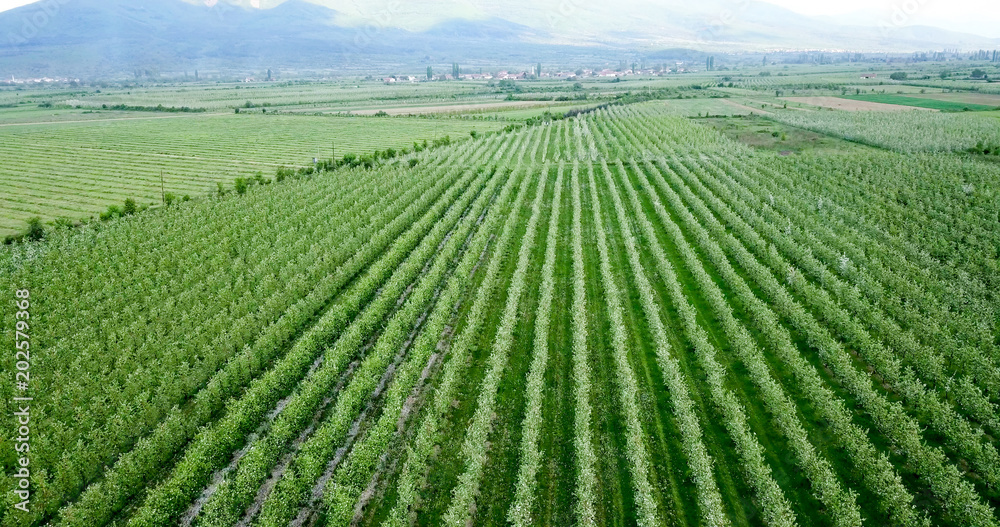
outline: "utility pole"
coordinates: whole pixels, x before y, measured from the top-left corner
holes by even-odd
[[[165,205],[165,191],[164,180],[163,171],[162,169],[160,173],[161,185],[161,204]]]

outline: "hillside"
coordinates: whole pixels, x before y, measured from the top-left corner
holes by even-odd
[[[1000,46],[1000,40],[916,26],[884,32],[877,28],[839,24],[823,19],[806,17],[769,4],[754,2],[736,5],[720,0],[695,3],[664,2],[643,9],[641,17],[619,5],[600,4],[563,11],[541,6],[472,11],[446,10],[431,2],[425,13],[412,6],[383,14],[373,8],[363,17],[352,3],[343,3],[343,11],[300,0],[289,0],[269,9],[254,9],[220,2],[210,5],[172,0],[125,1],[77,0],[66,3],[34,4],[0,13],[0,32],[6,44],[0,48],[0,73],[3,77],[128,75],[136,71],[171,72],[200,70],[255,71],[269,67],[320,70],[370,70],[423,63],[461,61],[523,63],[572,57],[591,57],[609,61],[674,48],[722,51],[793,49],[836,49],[902,51],[937,49],[993,49]]]

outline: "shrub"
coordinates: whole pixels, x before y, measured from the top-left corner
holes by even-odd
[[[906,80],[908,76],[906,72],[895,72],[890,75],[890,79],[899,81],[902,80]]]
[[[419,160],[415,158],[411,158],[409,161],[409,165],[411,169],[412,168],[416,166],[419,162]]]
[[[294,176],[294,170],[289,168],[282,167],[277,170],[276,175],[276,181],[280,182],[284,181],[288,177]]]
[[[171,206],[176,199],[177,199],[175,195],[172,193],[166,193],[164,196],[164,202],[167,207]]]
[[[26,235],[27,239],[34,241],[41,240],[44,236],[44,227],[41,218],[37,217],[34,217],[28,220],[28,230]]]
[[[139,211],[136,203],[133,198],[127,198],[124,203],[124,207],[122,211],[123,215],[132,215]]]
[[[239,177],[234,180],[234,187],[237,193],[241,195],[245,194],[248,188],[249,184],[245,178]]]
[[[103,221],[107,221],[114,218],[120,217],[122,214],[122,209],[116,205],[110,205],[106,211],[100,214],[100,219]]]

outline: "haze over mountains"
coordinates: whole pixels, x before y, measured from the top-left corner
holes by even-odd
[[[588,0],[540,0],[536,2],[494,2],[485,8],[468,0],[383,1],[359,3],[352,0],[321,0],[325,5],[298,0],[271,3],[248,0],[239,5],[220,0],[44,0],[38,3],[0,13],[0,74],[4,76],[79,76],[120,75],[139,70],[173,72],[199,69],[256,70],[269,67],[300,69],[376,69],[430,63],[499,61],[506,64],[619,59],[660,55],[664,49],[684,48],[709,52],[808,49],[868,51],[906,51],[952,49],[996,49],[1000,40],[921,26],[898,27],[893,20],[874,20],[867,26],[838,24],[826,18],[803,16],[769,3],[725,0],[702,0],[698,2],[621,0],[611,3]]]

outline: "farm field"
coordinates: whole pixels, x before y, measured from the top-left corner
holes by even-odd
[[[203,108],[209,110],[228,110],[242,106],[248,101],[259,107],[279,108],[330,105],[355,105],[378,101],[391,101],[400,102],[438,99],[455,96],[473,96],[487,92],[480,83],[444,83],[387,85],[373,81],[359,81],[309,82],[289,81],[291,82],[170,85],[127,88],[116,87],[70,90],[55,93],[0,91],[0,103],[30,104],[49,103],[56,106],[65,105],[99,109],[104,105],[111,106],[117,105],[154,107],[161,104],[166,107]]]
[[[967,92],[971,91],[986,94],[1000,95],[1000,87],[996,84],[980,80],[979,81],[967,79],[949,79],[945,80],[931,80],[907,81],[908,84],[924,87],[929,87],[940,88],[950,90],[957,90]]]
[[[5,189],[0,199],[0,235],[21,232],[28,218],[39,217],[47,221],[62,217],[74,220],[89,218],[130,197],[142,205],[160,205],[162,192],[195,197],[215,192],[218,182],[230,188],[236,177],[251,177],[259,172],[272,179],[278,167],[312,167],[313,158],[330,159],[335,146],[338,159],[349,153],[359,155],[387,148],[400,149],[447,136],[456,140],[468,139],[470,131],[485,133],[503,126],[497,122],[397,117],[392,118],[214,113],[162,115],[146,111],[144,117],[107,115],[101,120],[59,123],[0,125],[0,159],[0,185]]]
[[[70,108],[51,109],[41,110],[36,106],[19,106],[13,109],[6,109],[0,110],[0,127],[21,126],[32,124],[54,122],[72,122],[113,119],[149,119],[154,117],[148,112],[108,112]],[[167,118],[190,117],[190,115],[180,114],[156,116],[156,118]]]
[[[547,101],[501,101],[499,102],[472,104],[459,104],[443,106],[421,106],[397,107],[363,110],[351,112],[356,115],[373,115],[378,112],[382,111],[390,115],[450,114],[476,113],[492,111],[519,110],[542,106],[551,106],[551,102]]]
[[[783,100],[794,103],[802,103],[817,107],[853,112],[872,111],[878,112],[909,111],[925,111],[929,109],[912,106],[904,106],[894,102],[884,102],[872,99],[841,96],[813,96],[797,97],[784,97]],[[861,97],[892,97],[894,96],[858,96]]]
[[[773,112],[768,118],[792,126],[864,144],[901,152],[959,152],[985,145],[1000,145],[1000,126],[985,112],[970,112],[948,113],[919,109],[907,111],[844,111],[836,110],[796,111],[790,110]],[[865,104],[880,104],[874,103],[841,100],[846,103]]]
[[[864,94],[860,95],[847,95],[842,97],[850,100],[871,102],[885,104],[925,108],[943,111],[980,111],[997,109],[997,105],[992,106],[946,99],[941,94],[941,98],[925,97],[921,95],[877,94]],[[1000,105],[1000,99],[996,102]]]
[[[575,102],[559,102],[536,106],[525,109],[506,109],[502,111],[491,112],[489,111],[466,114],[468,116],[480,117],[488,119],[494,119],[512,121],[525,120],[535,118],[544,118],[546,112],[556,115],[563,115],[566,113],[576,111],[586,111],[594,108],[602,103],[596,102],[573,101]]]
[[[727,98],[710,98],[706,99],[683,99],[662,101],[661,103],[670,114],[686,117],[696,117],[714,115],[732,116],[741,115],[748,115],[753,112],[759,114],[763,111],[751,108]]]
[[[850,92],[861,89],[862,93],[868,92],[869,93],[890,92],[894,94],[901,94],[932,98],[927,95],[939,95],[944,94],[945,90],[940,88],[932,88],[894,83],[890,85],[880,85],[868,83],[870,84],[850,85],[844,85],[843,88]],[[962,92],[961,93],[967,94],[970,92]]]
[[[373,80],[352,81],[296,81],[292,82],[158,85],[129,87],[80,88],[74,91],[27,90],[23,92],[0,89],[0,105],[14,105],[3,110],[38,111],[38,105],[51,105],[50,111],[102,111],[117,106],[154,108],[161,104],[164,108],[185,108],[210,112],[222,112],[244,107],[265,108],[272,112],[314,113],[319,112],[360,112],[396,108],[489,104],[514,105],[538,104],[530,101],[505,101],[508,92],[486,83],[469,81],[389,84]],[[534,82],[533,90],[550,96],[580,95],[569,90],[571,86],[564,82]],[[606,82],[586,82],[584,91],[598,96],[616,93],[617,89]],[[650,87],[644,81],[641,86]]]
[[[197,526],[376,525],[712,525],[723,526],[1000,525],[1000,331],[1000,216],[996,207],[1000,165],[963,152],[970,141],[997,139],[995,119],[963,114],[772,110],[764,117],[687,119],[727,99],[612,104],[577,116],[500,129],[507,123],[454,119],[209,114],[173,119],[3,127],[1,184],[28,197],[52,177],[48,205],[57,216],[70,194],[82,213],[126,195],[78,183],[111,168],[153,200],[161,167],[172,167],[174,192],[197,192],[203,184],[326,154],[331,142],[356,153],[451,133],[464,139],[370,167],[344,167],[71,229],[49,229],[43,241],[0,247],[0,290],[30,303],[30,325],[0,316],[3,344],[12,350],[14,331],[32,331],[32,391],[33,508],[29,514],[11,513],[15,478],[4,478],[0,526],[59,525]],[[15,425],[14,385],[2,383],[3,427]],[[2,437],[0,459],[5,475],[16,471],[12,437]],[[4,371],[15,371],[15,355],[4,354]],[[908,137],[918,125],[932,136]]]
[[[921,98],[955,102],[982,105],[996,109],[1000,104],[1000,94],[995,95],[993,94],[968,92],[951,92],[949,93],[928,93],[919,95]]]
[[[813,153],[822,152],[835,153],[868,148],[843,139],[793,126],[768,118],[771,114],[763,114],[759,112],[754,116],[745,116],[738,118],[721,118],[717,117],[697,119],[694,121],[700,124],[710,126],[729,138],[759,150],[765,150],[787,155],[794,153]]]

